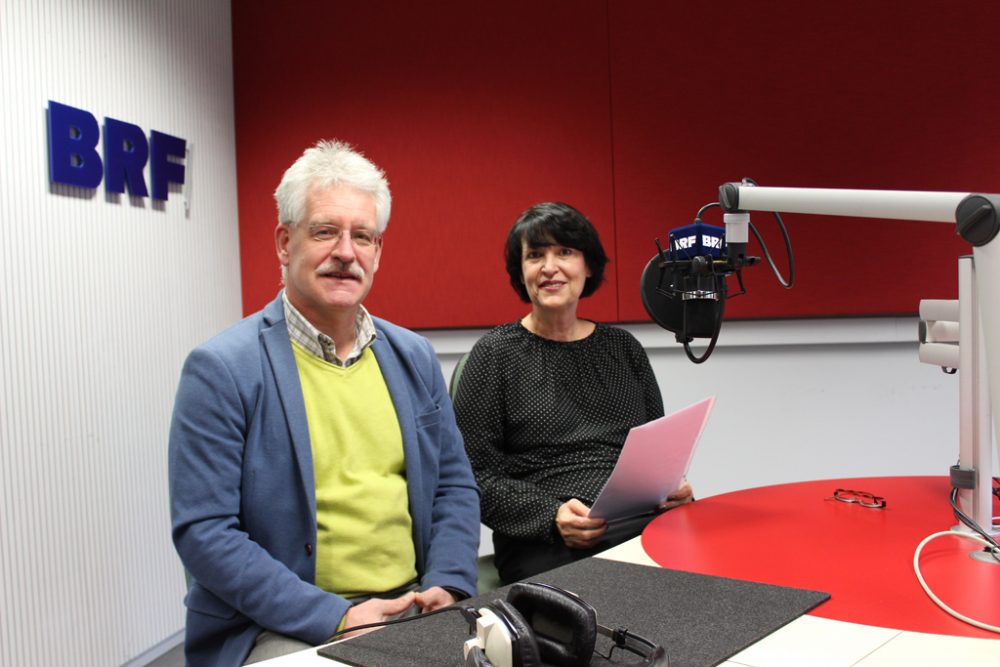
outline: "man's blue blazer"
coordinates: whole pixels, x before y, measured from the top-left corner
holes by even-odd
[[[263,628],[319,645],[333,633],[350,602],[315,586],[316,509],[311,450],[303,398],[280,295],[267,306],[195,349],[184,364],[174,409],[169,440],[169,475],[173,541],[193,581],[188,594],[185,651],[190,665],[241,665]],[[447,586],[475,595],[479,529],[479,496],[439,365],[429,340],[375,317],[377,339],[372,346],[392,398],[402,434],[417,567],[422,587]]]

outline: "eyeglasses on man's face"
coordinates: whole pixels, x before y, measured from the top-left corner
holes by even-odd
[[[878,509],[882,509],[886,507],[886,502],[885,498],[867,492],[838,488],[834,492],[832,498],[841,502],[858,504],[863,507]]]
[[[340,243],[345,233],[343,229],[335,225],[320,224],[310,226],[309,235],[314,241],[336,245]],[[362,227],[346,230],[351,242],[356,249],[371,249],[381,241],[381,235],[374,230]]]

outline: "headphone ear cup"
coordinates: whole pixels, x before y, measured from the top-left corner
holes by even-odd
[[[515,607],[503,600],[497,600],[487,606],[507,625],[511,632],[510,642],[513,663],[512,667],[543,667],[538,645],[531,628]],[[495,659],[490,661],[496,663]]]
[[[541,660],[562,667],[573,667],[590,664],[596,642],[597,628],[596,613],[592,606],[576,596],[557,588],[527,582],[514,584],[508,592],[507,601],[517,610],[532,632]]]
[[[464,663],[465,667],[493,667],[492,663],[489,662],[483,649],[477,646],[469,650],[468,654]]]

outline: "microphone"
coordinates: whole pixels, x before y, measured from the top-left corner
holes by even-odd
[[[641,278],[641,293],[644,309],[659,326],[674,333],[677,342],[684,344],[688,357],[697,364],[705,361],[711,353],[720,332],[726,298],[745,293],[741,272],[742,267],[755,264],[760,258],[746,256],[750,215],[745,212],[728,213],[724,215],[725,228],[703,223],[700,212],[692,224],[671,230],[668,234],[669,243],[666,252],[656,239],[658,253],[646,265]],[[711,338],[708,350],[701,358],[694,357],[688,344],[695,338]],[[727,277],[737,274],[740,291],[729,295]]]
[[[755,265],[761,258],[747,255],[748,232],[752,232],[780,285],[787,290],[793,286],[795,277],[794,259],[788,232],[779,213],[772,212],[783,236],[787,254],[789,274],[787,281],[776,266],[761,236],[751,223],[749,213],[738,208],[739,187],[753,187],[757,185],[753,179],[745,178],[739,184],[729,183],[720,187],[720,201],[707,204],[698,211],[693,224],[669,231],[668,251],[664,251],[657,238],[657,254],[648,263],[642,272],[640,288],[643,305],[650,317],[660,326],[674,333],[677,342],[682,343],[689,359],[695,363],[705,362],[713,351],[719,336],[726,299],[747,293],[742,278],[742,267]],[[724,210],[724,228],[705,224],[700,216],[711,207],[718,207]],[[709,346],[701,357],[695,357],[688,344],[695,338],[710,338]],[[729,294],[727,280],[734,273],[739,285],[739,292]]]

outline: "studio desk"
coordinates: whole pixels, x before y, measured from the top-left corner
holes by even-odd
[[[647,526],[642,536],[601,554],[601,558],[731,579],[827,592],[831,598],[721,663],[727,667],[821,666],[840,667],[871,667],[909,665],[1000,665],[1000,635],[963,623],[944,612],[926,596],[913,571],[913,551],[926,536],[956,526],[948,500],[950,488],[945,477],[880,477],[813,481],[754,488],[705,498],[660,515]],[[1000,565],[983,562],[969,556],[982,547],[971,540],[947,536],[928,542],[920,558],[921,570],[932,591],[953,609],[989,625],[1000,626]],[[312,649],[262,663],[268,667],[331,667],[341,663],[321,657]],[[836,488],[867,492],[886,499],[883,510],[833,500]]]

